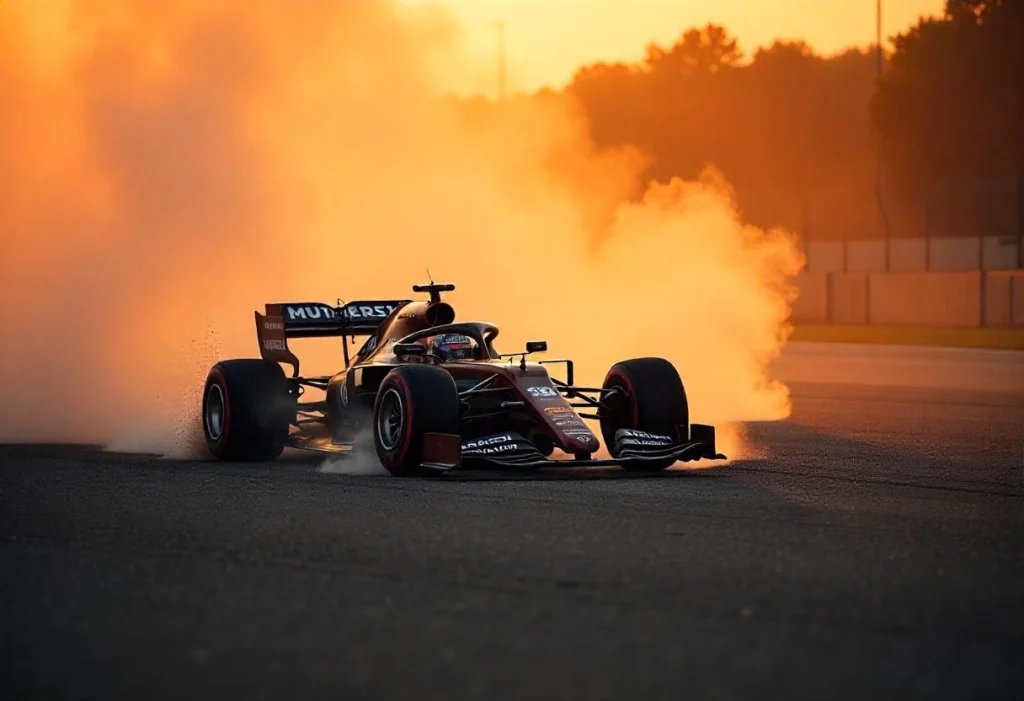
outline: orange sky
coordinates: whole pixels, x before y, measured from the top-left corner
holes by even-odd
[[[648,41],[670,44],[686,27],[714,22],[722,24],[740,39],[741,47],[747,52],[778,37],[804,39],[826,54],[853,45],[867,45],[875,39],[875,0],[432,0],[452,9],[462,26],[475,70],[455,88],[460,92],[495,92],[496,32],[488,23],[498,19],[505,20],[509,91],[532,90],[542,85],[560,86],[569,79],[578,66],[600,60],[636,60]],[[883,0],[883,32],[887,36],[904,30],[921,16],[940,13],[944,0]],[[406,4],[419,4],[430,0],[399,0]]]

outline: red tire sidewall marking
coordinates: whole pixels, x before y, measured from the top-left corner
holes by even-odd
[[[608,374],[606,379],[616,378],[620,379],[625,386],[629,394],[632,405],[632,425],[628,428],[637,429],[639,426],[639,405],[637,399],[637,395],[634,387],[628,376],[622,371],[618,369],[612,369]]]
[[[221,435],[215,442],[216,445],[221,446],[225,444],[227,440],[230,428],[231,405],[225,376],[220,369],[216,368],[212,370],[211,375],[214,384],[216,384],[220,387],[223,394],[224,412],[224,420]]]

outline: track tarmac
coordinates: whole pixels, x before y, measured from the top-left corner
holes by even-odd
[[[321,471],[321,458],[293,457],[269,464],[182,462],[76,446],[0,445],[0,613],[3,633],[0,698],[115,699],[523,699],[840,698],[1017,699],[1024,688],[1024,395],[1007,392],[795,383],[794,412],[789,421],[747,427],[762,456],[711,468],[632,477],[614,469],[527,475],[475,474],[427,481]]]

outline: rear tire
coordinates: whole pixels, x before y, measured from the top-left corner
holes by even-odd
[[[424,433],[460,434],[461,408],[455,383],[451,375],[440,368],[426,365],[411,364],[399,366],[389,372],[380,385],[375,399],[373,427],[375,447],[381,463],[391,474],[404,477],[423,476],[429,474],[421,468]]]
[[[259,359],[236,359],[218,362],[209,372],[204,389],[202,412],[204,436],[210,450],[217,459],[229,461],[256,461],[273,460],[281,454],[288,435],[289,425],[295,414],[295,398],[289,394],[287,380],[281,366],[275,362]]]
[[[688,403],[684,386],[677,370],[670,362],[661,358],[637,358],[616,363],[607,373],[602,387],[606,389],[614,387],[619,388],[621,393],[608,398],[600,422],[602,437],[612,456],[616,457],[614,436],[619,429],[633,429],[669,436],[680,442],[688,437],[680,434],[680,426],[685,432],[689,425]],[[623,468],[630,471],[660,471],[675,463],[675,459]]]

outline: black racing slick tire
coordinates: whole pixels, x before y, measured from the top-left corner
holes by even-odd
[[[373,431],[375,447],[381,464],[392,474],[401,477],[424,476],[431,474],[421,469],[424,435],[428,433],[460,434],[461,407],[455,382],[451,375],[440,368],[427,365],[410,364],[399,366],[390,371],[379,386],[374,405]]]
[[[290,396],[286,377],[280,365],[274,362],[260,359],[233,359],[219,362],[209,371],[204,390],[202,409],[203,430],[207,445],[217,459],[229,461],[257,461],[272,460],[281,455],[295,409],[295,399]]]
[[[674,366],[663,358],[638,358],[617,363],[609,370],[602,385],[603,389],[618,388],[618,392],[606,396],[601,413],[600,425],[604,442],[612,455],[616,457],[615,433],[620,429],[634,429],[669,436],[677,440],[687,438],[680,435],[680,429],[688,431],[689,421],[688,401],[682,379]],[[658,471],[671,466],[675,459],[623,468],[632,471]]]

